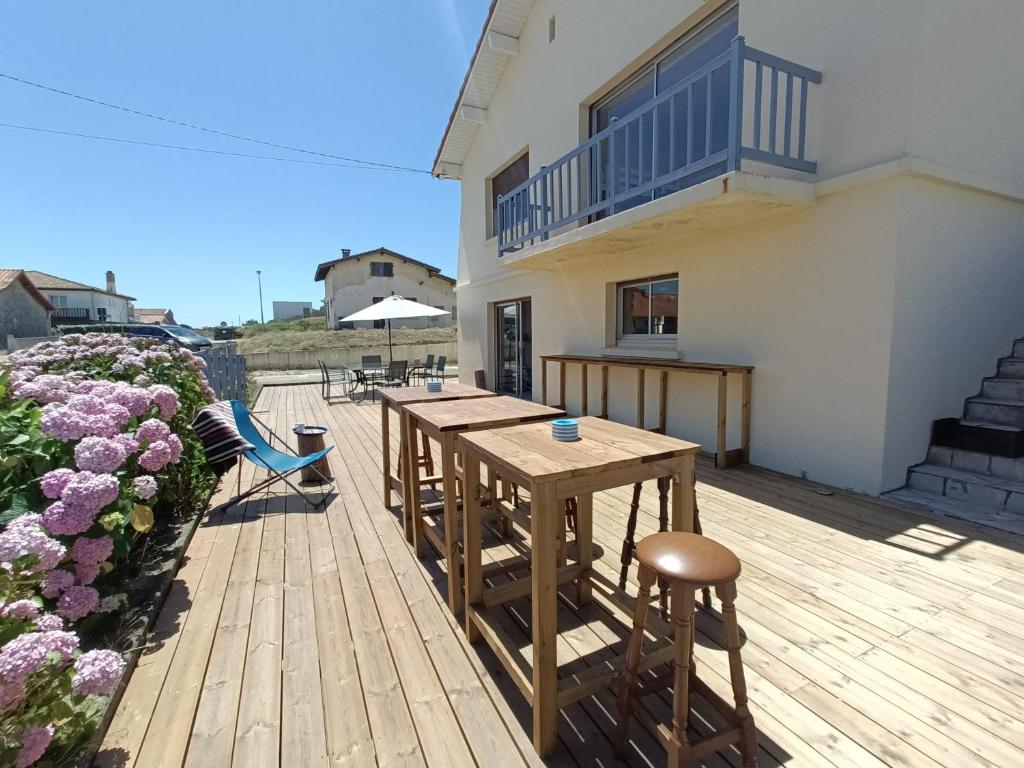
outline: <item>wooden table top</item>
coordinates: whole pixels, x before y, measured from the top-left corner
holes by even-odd
[[[402,407],[416,403],[478,398],[495,398],[497,394],[491,391],[456,382],[445,382],[440,392],[428,392],[426,387],[397,387],[381,389],[379,393],[383,401],[389,403],[395,407]]]
[[[556,480],[581,476],[698,453],[700,445],[595,417],[578,418],[580,439],[574,442],[559,442],[552,437],[550,423],[531,423],[463,434],[460,438],[464,448],[471,448],[483,460],[533,480]]]
[[[655,358],[609,355],[558,354],[541,356],[542,361],[583,363],[616,367],[635,367],[652,369],[690,371],[717,373],[734,373],[751,372],[755,366],[738,364],[686,361],[675,358]]]
[[[405,411],[423,423],[431,426],[439,431],[460,431],[485,428],[492,428],[532,421],[548,420],[565,416],[564,410],[508,396],[453,401],[427,402],[406,406]]]

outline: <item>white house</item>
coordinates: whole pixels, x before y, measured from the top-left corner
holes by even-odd
[[[110,323],[128,323],[134,321],[133,297],[117,293],[114,272],[106,271],[106,289],[102,289],[42,272],[27,270],[26,275],[54,307],[51,318],[55,325],[101,322]]]
[[[454,290],[455,280],[441,273],[439,268],[380,246],[374,250],[353,254],[347,249],[343,249],[341,258],[322,263],[316,268],[315,281],[324,281],[326,321],[328,329],[352,327],[353,323],[345,323],[340,319],[390,295],[397,295],[444,310],[450,314],[427,318],[400,321],[402,327],[420,328],[454,326],[457,322],[456,298]],[[359,327],[383,326],[383,321],[354,323]]]
[[[875,495],[905,485],[909,467],[926,459],[934,420],[954,416],[953,436],[938,441],[915,486],[935,494],[956,495],[954,475],[971,461],[981,474],[964,481],[965,494],[1006,483],[993,473],[996,447],[984,440],[966,445],[963,432],[978,428],[982,438],[1008,432],[1001,457],[1022,472],[1024,405],[1016,364],[1004,361],[987,395],[964,405],[1024,333],[1024,195],[1023,3],[944,0],[706,0],[495,0],[435,158],[434,175],[460,181],[462,197],[458,272],[460,372],[466,382],[481,367],[492,381],[539,400],[540,356],[570,353],[752,365],[749,460],[758,465]],[[667,381],[667,432],[714,447],[717,435],[716,377],[671,374]],[[613,367],[607,389],[609,417],[632,423],[638,405],[634,377]],[[564,392],[570,412],[582,411],[581,368],[550,365],[548,391]],[[649,427],[657,423],[659,376],[647,376],[644,405]],[[726,392],[731,413],[741,408],[744,387],[730,374]],[[1024,502],[1009,486],[990,498],[997,507]],[[728,423],[728,444],[738,445],[741,419]],[[598,387],[590,386],[590,413],[597,412]]]

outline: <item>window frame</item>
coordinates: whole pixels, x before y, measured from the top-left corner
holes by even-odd
[[[678,338],[679,316],[679,273],[661,275],[616,283],[616,293],[615,336],[617,344],[626,344],[635,343],[654,344],[658,343],[671,344],[676,342]],[[663,333],[657,334],[649,332],[653,325],[652,321],[654,285],[668,282],[676,282],[676,319],[677,331],[673,333]],[[647,286],[650,297],[647,316],[648,333],[625,333],[622,326],[623,316],[623,294],[625,289],[638,287]]]
[[[394,263],[389,261],[370,261],[370,277],[383,277],[385,278],[394,277]],[[382,270],[381,274],[376,274],[376,269],[379,265]]]

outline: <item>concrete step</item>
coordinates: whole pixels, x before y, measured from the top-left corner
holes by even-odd
[[[1024,483],[991,475],[957,469],[936,464],[924,463],[910,468],[908,472],[908,488],[949,498],[975,506],[1018,513],[1024,516]]]
[[[1016,339],[1013,346],[1012,357],[1024,359],[1024,339]]]
[[[988,378],[983,380],[980,396],[984,398],[991,398],[1005,400],[1024,400],[1024,379],[1012,379]]]
[[[1020,428],[1024,428],[1024,401],[1008,399],[999,399],[976,396],[965,400],[964,420],[982,422]]]
[[[1013,357],[1006,357],[999,360],[997,371],[997,377],[1003,379],[1024,379],[1024,359]]]
[[[1024,458],[1011,458],[968,450],[956,449],[933,445],[929,447],[927,458],[925,463],[983,475],[988,475],[1006,480],[1024,483]]]
[[[1017,534],[1024,534],[1024,514],[975,505],[943,496],[904,487],[882,495],[882,499],[904,506],[938,515],[960,519]]]

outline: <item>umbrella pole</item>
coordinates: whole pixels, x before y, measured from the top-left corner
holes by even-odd
[[[393,350],[392,345],[391,326],[391,322],[388,318],[387,322],[389,342],[389,361],[393,363]]]

